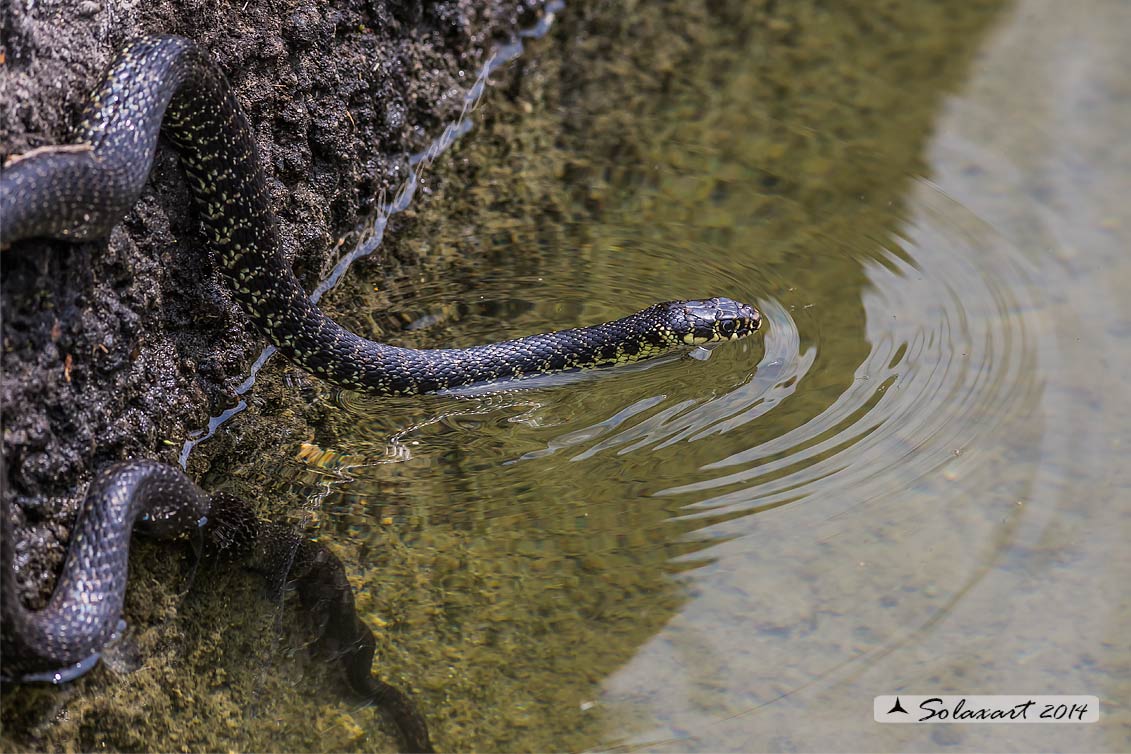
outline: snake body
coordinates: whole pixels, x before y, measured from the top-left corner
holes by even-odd
[[[205,236],[230,291],[255,326],[291,360],[313,374],[342,387],[384,395],[409,395],[564,371],[621,364],[660,355],[685,346],[736,339],[757,331],[762,317],[753,307],[723,298],[659,303],[617,321],[462,349],[407,349],[379,343],[357,336],[322,313],[308,297],[284,258],[262,168],[249,126],[225,78],[202,48],[181,36],[146,37],[127,46],[112,65],[80,123],[75,146],[42,148],[11,160],[0,175],[0,241],[6,244],[32,236],[79,240],[104,236],[138,198],[148,174],[161,129],[177,146],[206,231]]]

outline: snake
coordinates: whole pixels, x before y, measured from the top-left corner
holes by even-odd
[[[147,181],[161,132],[177,147],[213,261],[228,291],[254,327],[300,368],[338,387],[384,396],[418,395],[570,371],[628,364],[698,346],[712,346],[756,333],[763,319],[755,307],[724,297],[661,302],[618,320],[464,348],[413,349],[375,342],[342,327],[313,304],[285,258],[260,156],[247,120],[225,76],[203,47],[183,36],[159,35],[140,38],[121,49],[84,109],[72,144],[45,146],[8,159],[0,172],[0,249],[32,237],[78,242],[102,239],[135,203]],[[11,547],[4,547],[4,666],[29,679],[67,680],[87,670],[117,628],[123,600],[130,534],[135,525],[158,535],[187,532],[209,514],[210,499],[177,470],[147,461],[134,461],[99,474],[92,483],[70,542],[64,568],[47,607],[33,612],[11,597],[15,592]],[[355,625],[339,638],[354,648],[353,686],[365,689],[373,637],[366,650]],[[420,749],[428,742],[417,731],[411,745]]]
[[[415,395],[540,375],[635,362],[691,346],[712,344],[744,337],[759,329],[762,315],[753,307],[724,297],[659,303],[615,321],[460,349],[413,349],[378,343],[355,334],[324,314],[309,298],[282,254],[277,218],[269,201],[265,174],[250,127],[224,75],[200,45],[179,36],[151,36],[125,46],[112,65],[81,118],[74,144],[40,148],[8,160],[0,177],[0,238],[6,245],[30,236],[81,241],[105,236],[135,202],[146,182],[161,130],[176,146],[217,266],[231,295],[262,334],[299,367],[339,387],[380,395]]]

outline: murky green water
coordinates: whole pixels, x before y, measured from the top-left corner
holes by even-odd
[[[494,229],[485,260],[464,274],[422,272],[385,299],[357,287],[333,300],[342,309],[393,312],[354,324],[420,346],[463,345],[617,317],[657,300],[718,294],[755,302],[769,318],[764,338],[718,349],[706,363],[688,360],[567,385],[476,397],[394,401],[328,394],[324,423],[290,475],[321,481],[320,535],[381,556],[355,560],[355,579],[380,597],[365,607],[394,633],[385,652],[401,654],[448,747],[517,750],[577,749],[623,745],[662,750],[1126,749],[1130,744],[1127,538],[1131,528],[1125,470],[1128,308],[1119,291],[1131,282],[1125,198],[1131,195],[1131,153],[1122,137],[1131,125],[1123,34],[1131,28],[1125,6],[1095,4],[1086,13],[1038,2],[938,25],[957,37],[909,45],[852,20],[830,34],[805,17],[781,26],[779,46],[766,49],[755,12],[671,22],[615,42],[640,48],[594,64],[607,75],[674,48],[672,68],[639,75],[668,77],[646,102],[597,75],[581,78],[564,102],[591,131],[555,147],[561,175],[516,171],[533,207],[492,207],[489,184],[467,188],[487,206],[473,230],[437,230],[428,243],[483,245],[483,226]],[[1103,722],[1095,726],[882,728],[870,720],[873,695],[897,693],[1090,693],[1103,699]],[[797,91],[770,75],[789,54],[798,54]],[[815,58],[834,69],[822,76],[798,49],[841,42]],[[551,217],[539,201],[564,194]]]
[[[531,52],[520,88],[494,99],[474,132],[437,166],[414,222],[390,243],[428,261],[358,268],[323,304],[345,323],[405,346],[465,345],[615,318],[662,299],[724,295],[756,303],[768,317],[765,336],[720,348],[705,362],[688,359],[561,385],[478,396],[390,400],[318,390],[310,413],[319,419],[260,479],[262,497],[307,510],[319,535],[347,559],[362,609],[380,634],[382,674],[415,689],[443,749],[574,750],[620,746],[664,751],[1125,750],[1131,747],[1131,599],[1131,476],[1124,465],[1129,427],[1131,186],[1130,10],[1118,2],[1074,6],[1047,1],[983,9],[758,9],[641,8],[594,34],[566,9],[556,37]],[[1098,725],[881,727],[871,721],[872,696],[893,693],[1096,694],[1103,704]],[[321,711],[308,732],[326,749],[378,746],[376,715],[306,688],[301,703]],[[317,746],[292,723],[249,717],[241,746]]]
[[[777,47],[765,48],[755,11],[724,19],[688,18],[632,32],[597,70],[644,78],[647,98],[596,74],[580,77],[564,103],[589,130],[550,149],[566,166],[554,176],[516,170],[531,206],[491,207],[490,186],[471,186],[487,214],[472,231],[436,231],[429,243],[483,245],[482,227],[496,228],[485,261],[465,276],[424,272],[389,298],[362,297],[360,308],[395,312],[356,326],[379,331],[428,318],[396,342],[421,346],[462,345],[616,317],[655,300],[721,294],[757,303],[769,319],[765,338],[716,350],[707,363],[690,360],[563,386],[478,397],[395,401],[336,395],[297,475],[324,479],[320,534],[387,554],[354,572],[375,593],[397,593],[370,608],[401,635],[386,651],[403,653],[449,747],[517,750],[629,746],[663,750],[1126,749],[1131,743],[1128,690],[1128,487],[1122,461],[1127,436],[1126,351],[1128,308],[1118,291],[1131,282],[1125,197],[1131,195],[1131,153],[1121,135],[1131,124],[1122,33],[1131,28],[1125,7],[1095,4],[1085,13],[1037,2],[952,20],[921,18],[939,34],[918,46],[849,18],[827,33],[810,17],[782,23]],[[1090,693],[1103,699],[1103,721],[1095,726],[907,728],[872,723],[871,697],[897,693]],[[797,55],[796,89],[774,75],[790,54]],[[360,286],[334,301],[357,312]],[[564,192],[552,215],[538,202]],[[655,72],[638,73],[636,63],[659,59]]]

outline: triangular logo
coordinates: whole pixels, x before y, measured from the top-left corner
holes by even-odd
[[[899,697],[897,695],[894,706],[888,711],[888,715],[896,712],[900,712],[904,714],[910,714],[904,709],[902,705]]]

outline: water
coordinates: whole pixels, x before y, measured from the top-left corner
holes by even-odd
[[[622,316],[654,300],[722,294],[754,303],[768,316],[765,336],[716,349],[706,362],[682,360],[584,382],[485,395],[394,401],[326,392],[325,419],[291,477],[323,479],[320,533],[387,556],[354,566],[357,581],[373,591],[372,615],[399,631],[386,649],[429,702],[440,740],[450,746],[507,750],[627,747],[651,750],[1126,750],[1131,744],[1128,692],[1128,476],[1122,464],[1127,438],[1128,240],[1125,197],[1131,195],[1131,116],[1124,35],[1131,27],[1125,6],[1093,4],[1085,14],[1051,3],[1025,3],[951,27],[950,67],[931,75],[931,53],[908,65],[899,43],[847,59],[835,80],[859,81],[855,88],[765,98],[765,54],[747,35],[703,23],[714,35],[701,64],[680,68],[662,96],[613,108],[631,85],[591,100],[583,75],[576,105],[593,131],[566,144],[561,189],[535,170],[517,171],[533,206],[486,210],[480,225],[507,235],[468,275],[422,272],[378,302],[358,286],[339,307],[389,313],[354,325],[417,346],[465,345]],[[909,728],[871,723],[872,695],[898,693],[1090,693],[1102,698],[1102,723],[1090,726]],[[525,227],[546,196],[564,193],[551,231]],[[454,224],[426,242],[454,246],[481,237]]]
[[[402,599],[429,617],[419,626],[450,659],[415,680],[456,700],[454,718],[473,709],[489,719],[452,736],[452,744],[505,749],[640,747],[650,750],[1126,750],[1131,743],[1127,711],[1128,524],[1126,359],[1129,232],[1124,202],[1131,189],[1131,154],[1122,135],[1131,125],[1123,35],[1131,26],[1125,6],[1095,4],[1086,14],[1039,2],[1012,7],[990,21],[971,68],[935,82],[937,100],[916,104],[895,81],[867,84],[897,123],[867,135],[829,119],[858,106],[851,99],[795,112],[752,98],[760,63],[755,48],[716,70],[706,105],[697,76],[653,110],[628,108],[634,117],[656,118],[636,158],[595,170],[582,155],[573,192],[591,201],[540,253],[570,256],[569,277],[499,266],[460,286],[433,279],[391,307],[429,314],[459,301],[458,324],[404,335],[419,345],[465,344],[617,316],[655,299],[721,294],[756,303],[768,316],[765,338],[717,349],[705,364],[687,360],[574,386],[409,405],[340,394],[324,447],[350,459],[326,502],[334,535],[384,541],[373,501],[414,558],[417,594]],[[1103,701],[1102,723],[1093,726],[882,728],[869,719],[873,694],[896,693],[1096,693]],[[389,576],[358,569],[376,590]]]
[[[345,558],[365,618],[378,630],[380,675],[415,691],[440,747],[465,750],[836,751],[1110,751],[1131,749],[1131,679],[1128,430],[1131,246],[1131,99],[1128,6],[1113,2],[1074,6],[1048,0],[974,10],[902,8],[896,16],[797,6],[764,14],[753,2],[713,8],[638,8],[626,19],[565,8],[556,37],[536,44],[519,86],[485,104],[493,114],[421,177],[415,221],[385,235],[391,261],[357,267],[321,303],[348,326],[406,346],[460,346],[619,317],[657,300],[724,295],[756,304],[766,316],[765,334],[692,358],[515,391],[385,400],[318,387],[290,446],[226,470],[241,491],[304,513],[313,532]],[[242,632],[200,616],[186,673],[227,671],[187,706],[195,723],[220,729],[210,748],[370,748],[386,745],[375,711],[351,708],[299,671],[304,652],[243,655]],[[1102,722],[1085,726],[876,726],[870,716],[873,695],[895,693],[1097,694]],[[273,363],[250,410],[219,431],[240,435],[293,403],[285,364]],[[201,741],[175,732],[159,748]]]

